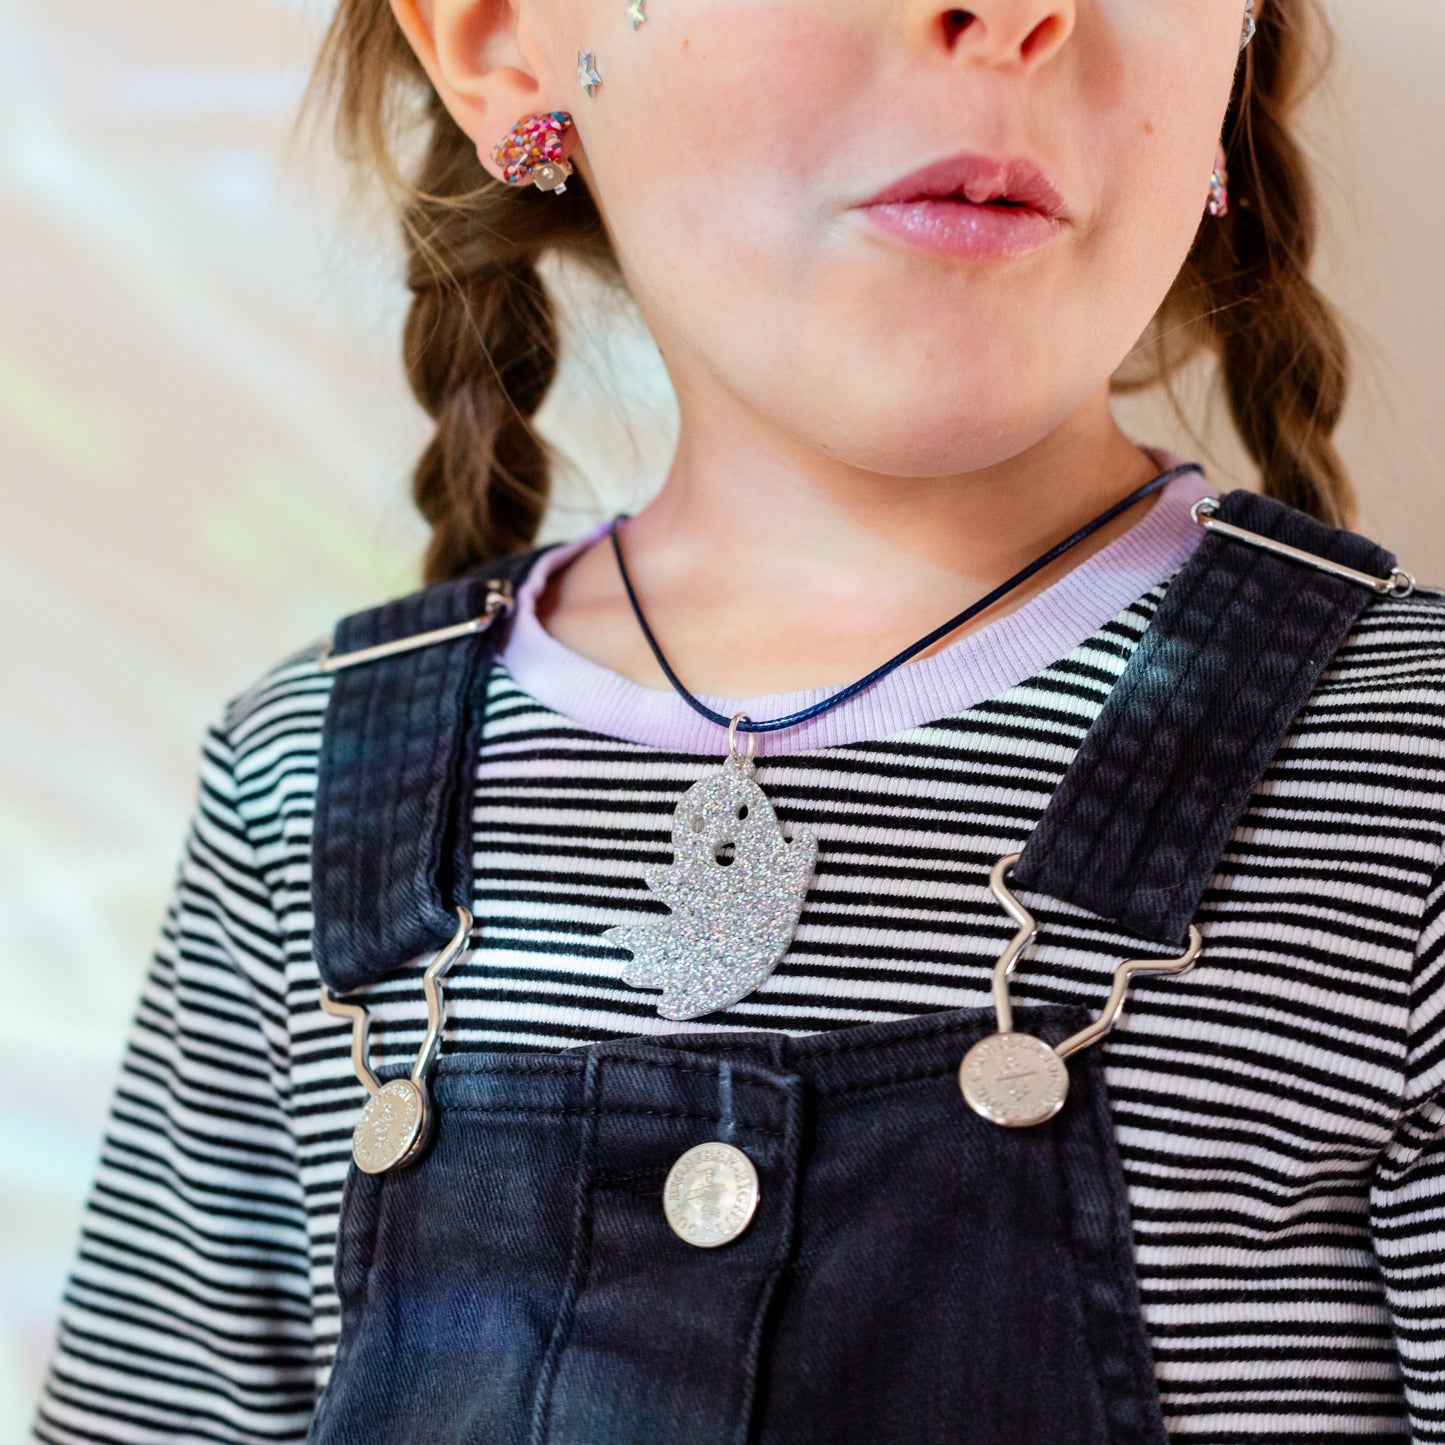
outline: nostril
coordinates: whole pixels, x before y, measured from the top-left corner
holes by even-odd
[[[1052,48],[1060,31],[1064,29],[1064,20],[1056,14],[1051,14],[1043,19],[1030,33],[1021,50],[1025,58],[1029,58],[1039,51]]]
[[[959,34],[970,26],[976,18],[972,11],[956,8],[946,11],[943,17],[943,27],[946,40],[950,42]]]
[[[727,866],[733,863],[735,856],[735,845],[730,841],[719,846],[714,853],[715,861],[721,866]]]

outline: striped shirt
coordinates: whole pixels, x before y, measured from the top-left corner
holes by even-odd
[[[1131,1214],[1143,1310],[1170,1436],[1213,1444],[1390,1437],[1445,1441],[1445,595],[1373,602],[1312,696],[1237,825],[1197,915],[1205,950],[1191,973],[1136,981],[1124,1017],[1101,1047]],[[475,948],[448,974],[444,1050],[557,1050],[630,1034],[743,1028],[805,1033],[943,1009],[989,1007],[991,966],[1014,929],[987,888],[991,864],[1023,845],[1185,555],[1174,483],[1146,520],[1023,609],[892,675],[899,683],[791,748],[764,747],[757,775],[787,832],[805,824],[819,836],[818,865],[793,942],[758,991],[709,1019],[680,1024],[658,1017],[655,994],[620,981],[627,953],[600,940],[607,928],[662,913],[642,870],[671,860],[671,810],[685,789],[719,764],[716,728],[688,747],[680,701],[650,720],[636,684],[559,660],[526,601],[490,674],[473,808]],[[34,1433],[42,1441],[301,1441],[337,1345],[333,1252],[352,1127],[365,1096],[350,1067],[348,1026],[320,1012],[310,938],[309,854],[318,747],[330,683],[311,646],[286,658],[223,708],[203,743],[198,797],[167,915],[130,1033]],[[1102,1005],[1114,968],[1138,943],[1074,906],[1025,894],[1043,926],[1012,990],[1015,1002]],[[369,990],[374,1067],[410,1062],[426,1019],[417,961]],[[1062,647],[1036,619],[1058,613],[1069,584],[1076,635]],[[953,705],[926,712],[941,686]]]

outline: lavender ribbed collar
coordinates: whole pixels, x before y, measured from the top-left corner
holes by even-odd
[[[906,663],[839,706],[781,733],[758,735],[759,757],[879,739],[961,712],[1028,679],[1071,651],[1184,563],[1204,534],[1188,510],[1201,495],[1217,496],[1196,465],[1162,489],[1141,519],[1018,610],[1005,615],[928,656]],[[726,732],[693,711],[673,690],[645,687],[580,655],[550,635],[537,620],[535,605],[549,575],[608,531],[606,519],[582,537],[544,553],[518,592],[516,608],[500,657],[515,684],[549,709],[594,732],[640,745],[680,752],[712,755],[726,751]],[[740,711],[761,721],[807,707],[837,692],[839,685],[742,699],[697,694],[705,704],[728,717]],[[1183,463],[1168,450],[1144,448],[1163,471]]]

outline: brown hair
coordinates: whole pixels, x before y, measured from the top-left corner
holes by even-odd
[[[413,470],[413,500],[432,529],[421,572],[425,583],[443,580],[533,544],[547,503],[553,461],[532,423],[557,371],[559,339],[554,303],[535,263],[545,253],[569,254],[609,280],[621,281],[614,252],[581,175],[575,173],[561,195],[505,185],[484,170],[473,143],[447,114],[385,0],[338,0],[302,106],[302,119],[317,101],[335,98],[335,136],[342,156],[358,166],[359,179],[378,178],[401,220],[412,300],[404,330],[404,359],[412,391],[437,428]]]
[[[1310,280],[1319,231],[1315,183],[1292,124],[1299,107],[1328,69],[1335,39],[1315,0],[1262,0],[1255,37],[1247,48],[1226,117],[1223,138],[1229,175],[1230,208],[1224,217],[1205,216],[1189,256],[1135,353],[1114,379],[1113,390],[1123,394],[1162,384],[1178,406],[1171,382],[1180,368],[1203,348],[1214,353],[1232,421],[1261,478],[1263,492],[1335,526],[1353,526],[1356,514],[1355,492],[1332,438],[1343,413],[1350,377],[1349,350],[1337,312]]]
[[[608,280],[620,282],[620,270],[599,214],[579,172],[560,196],[497,182],[481,165],[473,143],[449,116],[384,0],[338,0],[301,109],[333,99],[337,144],[362,177],[379,178],[401,219],[413,297],[404,332],[404,357],[412,390],[437,427],[413,472],[413,498],[432,530],[422,569],[425,583],[443,580],[533,544],[548,500],[551,459],[531,421],[557,373],[558,331],[553,301],[535,263],[545,253],[574,257]],[[1317,236],[1315,193],[1305,158],[1290,128],[1293,114],[1309,88],[1316,40],[1330,34],[1314,0],[1263,0],[1256,36],[1246,53],[1225,127],[1232,205],[1225,218],[1206,218],[1188,258],[1140,346],[1113,382],[1120,393],[1171,383],[1176,371],[1203,346],[1216,352],[1233,421],[1260,471],[1265,492],[1338,526],[1354,520],[1353,492],[1332,440],[1348,386],[1348,360],[1340,323],[1309,277]]]

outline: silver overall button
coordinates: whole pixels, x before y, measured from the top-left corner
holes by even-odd
[[[996,1033],[977,1042],[966,1054],[958,1074],[965,1099],[975,1111],[993,1123],[1007,1127],[1027,1127],[1044,1122],[1058,1113],[1066,1099],[1069,1081],[1067,1070],[1060,1055],[1044,1041],[1022,1032]]]
[[[703,1248],[726,1244],[744,1232],[753,1217],[759,1197],[758,1175],[752,1162],[742,1150],[723,1142],[708,1142],[686,1150],[674,1163],[664,1184],[664,1211],[668,1224],[684,1242]]]
[[[388,1082],[369,1098],[353,1131],[353,1153],[358,1166],[366,1173],[382,1173],[408,1159],[420,1141],[427,1121],[426,1097],[421,1087],[410,1078],[397,1078]]]

